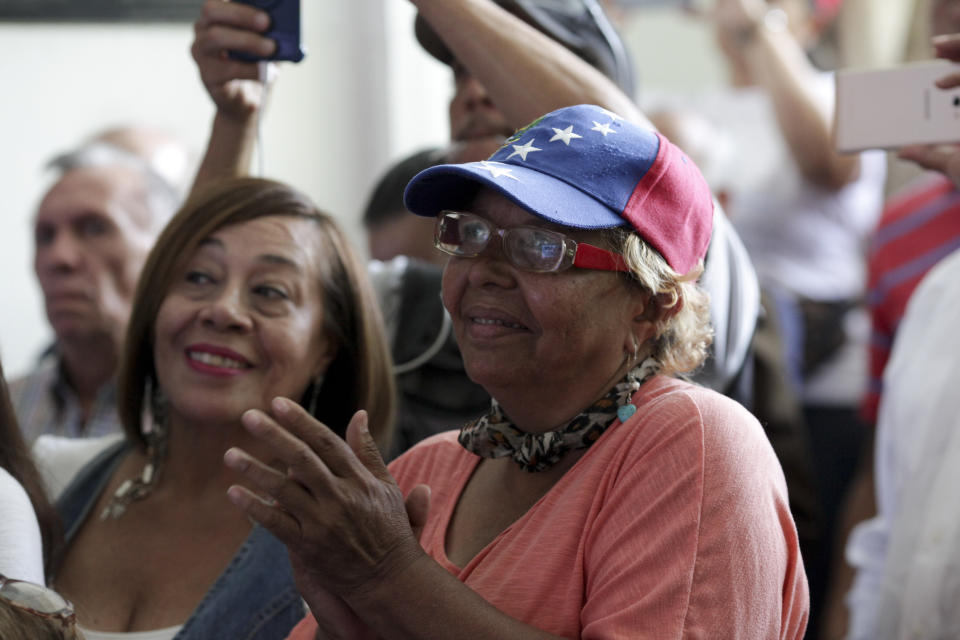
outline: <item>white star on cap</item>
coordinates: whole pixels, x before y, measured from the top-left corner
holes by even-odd
[[[481,168],[490,172],[494,178],[506,177],[515,180],[520,180],[515,176],[511,175],[513,169],[494,162],[485,161],[481,161]]]
[[[508,160],[516,155],[520,155],[522,160],[526,161],[528,153],[542,150],[533,146],[535,139],[532,139],[524,145],[512,145],[514,150],[506,159]]]
[[[548,142],[561,141],[568,147],[572,139],[577,139],[582,138],[582,136],[573,132],[573,125],[570,125],[564,130],[559,129],[554,127],[552,128],[556,135],[554,135]]]
[[[616,121],[622,119],[619,115],[615,113],[604,108],[600,108],[601,111],[606,115],[611,118],[611,120],[615,122]]]
[[[611,127],[611,123],[607,123],[601,124],[593,120],[594,127],[591,128],[592,131],[597,131],[603,134],[604,137],[611,133],[616,133]]]

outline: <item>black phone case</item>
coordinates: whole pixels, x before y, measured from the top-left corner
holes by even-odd
[[[298,62],[304,58],[305,54],[300,41],[300,0],[231,0],[253,6],[269,13],[271,17],[271,24],[269,30],[262,35],[275,40],[277,47],[275,52],[271,57],[263,58],[243,52],[230,52],[232,58],[249,62],[256,62],[262,60],[278,60]]]

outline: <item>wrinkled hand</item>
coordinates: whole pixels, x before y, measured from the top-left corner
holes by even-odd
[[[272,403],[272,417],[258,410],[247,411],[242,418],[243,425],[287,468],[286,474],[235,448],[225,453],[225,462],[273,502],[268,502],[247,488],[235,485],[228,490],[229,499],[285,543],[298,574],[298,581],[309,604],[311,591],[343,597],[370,590],[424,555],[412,526],[423,526],[430,493],[425,487],[413,490],[407,501],[384,465],[376,445],[368,431],[366,412],[360,411],[350,420],[345,442],[292,401],[279,398]]]
[[[956,187],[960,190],[960,146],[953,144],[948,145],[915,145],[901,148],[897,157],[914,162],[924,168],[941,172],[954,183]],[[932,41],[938,57],[944,58],[955,61],[960,61],[960,33],[942,36],[935,36]],[[935,83],[938,88],[946,90],[960,86],[960,70],[949,74],[940,79]]]
[[[190,51],[197,64],[203,84],[220,112],[235,117],[248,117],[262,106],[267,88],[258,78],[258,63],[238,61],[229,57],[228,51],[240,51],[263,57],[272,55],[276,47],[274,40],[259,35],[268,29],[270,21],[269,14],[245,4],[215,0],[207,0],[203,6],[201,16],[194,24],[195,38]]]
[[[298,591],[303,594],[318,625],[316,640],[361,640],[379,637],[361,620],[341,597],[329,591],[321,584],[312,578],[312,572],[299,555],[291,553],[290,559]],[[426,520],[430,496],[430,491],[428,485],[418,485],[409,494],[406,501],[406,510],[415,535],[418,539]]]

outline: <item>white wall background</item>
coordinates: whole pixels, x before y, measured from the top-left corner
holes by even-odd
[[[47,185],[42,167],[49,157],[76,144],[98,130],[114,124],[141,123],[161,126],[187,139],[198,152],[202,149],[213,111],[189,55],[192,25],[36,25],[0,23],[0,177],[4,197],[0,217],[0,270],[4,284],[0,313],[0,353],[8,376],[26,371],[50,338],[32,268],[32,214]],[[413,7],[402,1],[307,2],[303,2],[303,36],[309,50],[304,63],[284,66],[263,126],[266,151],[266,174],[297,186],[337,217],[362,247],[358,218],[371,184],[392,159],[427,144],[443,142],[447,136],[445,104],[450,84],[446,69],[421,52],[412,35]]]
[[[727,69],[725,61],[715,47],[712,30],[706,20],[666,6],[620,12],[618,28],[634,60],[639,100],[642,104],[647,93],[698,93],[722,86],[727,83]]]

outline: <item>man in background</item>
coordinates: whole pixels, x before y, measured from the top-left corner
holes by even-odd
[[[417,173],[430,167],[447,161],[448,150],[441,148],[429,148],[417,152],[393,165],[383,174],[375,186],[363,212],[362,221],[366,233],[371,260],[386,261],[399,256],[403,256],[441,267],[446,263],[447,256],[435,248],[433,242],[434,220],[411,215],[404,206],[403,193],[407,184]]]
[[[46,350],[32,372],[10,383],[11,399],[25,438],[30,443],[43,434],[77,437],[97,436],[120,431],[116,410],[115,374],[139,273],[157,234],[180,203],[180,191],[151,163],[153,151],[170,160],[170,149],[154,133],[113,130],[77,149],[56,157],[48,165],[58,176],[41,201],[34,222],[35,272],[43,294],[46,314],[54,335],[53,344]],[[168,177],[173,167],[168,160],[160,165]]]

